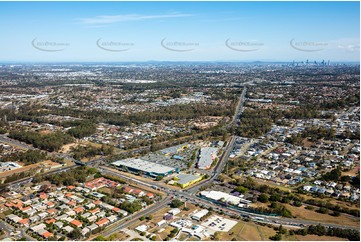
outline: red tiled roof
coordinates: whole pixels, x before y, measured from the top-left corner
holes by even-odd
[[[55,204],[54,203],[49,201],[50,202],[46,202],[46,205],[49,206],[54,206]]]
[[[73,206],[76,205],[76,202],[73,200],[70,201],[66,204],[71,205]]]
[[[45,222],[48,224],[54,223],[57,221],[53,218],[50,219]]]
[[[104,218],[95,223],[99,226],[104,225],[106,223],[110,221],[106,218]]]
[[[102,201],[101,200],[97,200],[93,202],[95,205],[98,205],[102,203]]]
[[[117,212],[121,211],[120,210],[120,209],[116,207],[115,207],[111,209],[114,211]]]
[[[71,220],[71,224],[72,224],[78,227],[82,226],[82,223],[81,222],[77,220],[73,220],[72,222]]]
[[[45,232],[41,235],[45,238],[48,238],[54,235],[48,231]]]
[[[133,190],[133,189],[129,187],[125,187],[124,186],[123,191],[127,193],[131,193]]]
[[[100,211],[100,209],[98,208],[96,208],[90,211],[89,212],[93,214],[94,213],[96,213]]]
[[[91,188],[91,189],[95,189],[106,186],[109,187],[115,187],[119,185],[119,183],[110,180],[103,177],[100,177],[86,183],[85,182],[85,186]]]
[[[4,206],[11,207],[15,206],[16,205],[12,202],[8,202],[4,204],[6,205]]]
[[[26,218],[21,220],[18,222],[21,224],[26,224],[30,221],[28,220],[30,219]]]
[[[50,214],[58,212],[56,211],[58,210],[51,208],[53,209],[48,209],[47,212],[48,213]]]
[[[26,211],[32,208],[29,206],[26,207],[24,207],[19,210],[24,211]]]
[[[142,192],[144,191],[137,189],[135,189],[135,191],[134,189],[132,193],[137,194],[137,195],[141,193]]]
[[[23,208],[22,207],[22,204],[18,203],[13,206],[19,209]]]
[[[74,208],[74,211],[77,213],[83,212],[85,210],[81,207],[76,207],[78,208]]]

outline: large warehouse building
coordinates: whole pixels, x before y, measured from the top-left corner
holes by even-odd
[[[131,159],[126,159],[113,162],[112,164],[120,169],[130,171],[128,172],[137,173],[142,172],[143,174],[154,177],[160,176],[164,176],[164,177],[176,172],[179,172],[179,168],[176,168],[159,164],[152,162],[146,161],[146,160],[130,158]]]
[[[206,170],[210,169],[211,166],[214,160],[217,156],[218,148],[212,147],[206,147],[200,149],[198,164],[197,165],[199,169]]]
[[[178,176],[174,178],[176,184],[180,186],[182,188],[184,188],[194,184],[197,182],[201,181],[203,177],[198,175],[186,174],[181,174],[177,175]]]
[[[235,205],[241,207],[247,207],[251,202],[251,201],[232,195],[229,194],[224,192],[218,191],[203,191],[199,194],[202,196],[206,198],[211,200],[218,201],[226,203]]]

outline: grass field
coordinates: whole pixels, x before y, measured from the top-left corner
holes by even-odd
[[[288,236],[290,235],[283,237],[283,240],[292,241],[346,241],[347,239],[340,238],[336,237],[326,236],[308,235],[305,236],[299,235]]]
[[[314,211],[305,209],[302,205],[302,207],[295,207],[288,204],[285,204],[286,208],[290,210],[292,213],[292,215],[297,217],[297,218],[320,222],[321,223],[330,223],[344,225],[359,227],[360,223],[360,221],[358,220],[354,220],[349,217],[348,217],[343,214],[341,216],[337,217],[331,216],[332,215],[318,213]]]
[[[320,200],[334,204],[350,208],[355,209],[360,209],[359,204],[343,201],[337,200],[333,198],[328,198],[320,199],[322,198],[313,197],[310,195],[303,195],[305,194],[301,195],[304,199],[311,199]]]
[[[159,234],[157,234],[157,241],[161,241],[165,239],[170,233],[173,229],[173,227],[167,226],[163,232]]]
[[[271,228],[265,226],[261,226],[250,222],[239,221],[229,232],[221,232],[220,239],[222,241],[229,241],[233,239],[237,239],[235,240],[240,241],[250,240],[254,241],[269,240],[269,236],[273,236],[276,232]]]

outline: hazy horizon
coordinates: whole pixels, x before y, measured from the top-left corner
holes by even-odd
[[[353,2],[0,2],[0,28],[2,35],[0,42],[0,62],[128,62],[173,61],[252,62],[256,61],[281,62],[313,60],[339,62],[359,62],[360,56],[359,52],[360,18],[359,2]]]

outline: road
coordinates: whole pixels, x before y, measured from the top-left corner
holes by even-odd
[[[221,174],[225,167],[228,161],[230,153],[233,150],[236,138],[235,135],[232,135],[227,142],[227,144],[223,153],[219,161],[214,169],[213,174],[210,179],[201,182],[196,185],[196,186],[185,189],[193,193],[197,192],[201,186],[205,186],[210,184]],[[231,124],[235,124],[240,121],[239,120],[242,113],[244,109],[245,98],[247,90],[246,86],[242,91],[241,95],[232,120]]]
[[[2,142],[10,144],[14,146],[17,146],[23,149],[35,149],[35,148],[31,146],[24,143],[20,142],[16,140],[11,139],[4,135],[0,135],[0,142]]]
[[[211,183],[216,179],[217,179],[220,174],[221,174],[225,167],[229,158],[230,153],[232,150],[234,146],[235,141],[235,137],[233,134],[229,139],[227,143],[226,147],[219,161],[214,169],[213,174],[210,178],[210,179],[202,181],[194,186],[189,188],[183,189],[192,193],[193,193],[197,192],[201,186],[205,186],[210,184]]]
[[[137,179],[128,177],[117,172],[112,171],[105,167],[101,167],[101,171],[114,175],[126,180],[130,180],[134,183],[138,183],[148,187],[157,186],[163,191],[167,193],[167,197],[155,207],[143,210],[140,214],[128,221],[117,226],[111,230],[104,233],[104,235],[108,235],[128,226],[137,219],[144,215],[147,215],[152,213],[157,210],[154,208],[161,208],[166,206],[170,195],[177,198],[192,202],[196,204],[201,204],[206,207],[215,209],[231,216],[232,215],[241,216],[260,220],[265,223],[274,224],[281,224],[285,226],[289,226],[302,227],[306,225],[316,225],[320,223],[307,220],[261,215],[246,211],[242,211],[228,207],[224,207],[209,201],[201,197],[196,196],[196,194],[199,190],[201,186],[205,186],[211,184],[223,171],[227,163],[230,154],[235,144],[236,137],[233,134],[229,139],[223,153],[210,178],[201,182],[190,188],[180,191],[163,186],[158,182],[150,182],[146,183]],[[241,95],[239,103],[237,106],[232,123],[239,124],[240,117],[244,109],[244,105],[246,92],[246,88],[244,88]],[[355,229],[356,227],[333,224],[323,224],[323,225],[332,227],[343,228],[348,228]]]
[[[26,149],[34,150],[35,148],[30,145],[18,141],[10,138],[4,135],[0,135],[0,142],[8,143],[9,144],[13,146],[17,146],[21,148]],[[18,186],[19,185],[25,184],[31,181],[34,176],[30,176],[30,177],[23,178],[6,184],[2,184],[2,190],[6,187]],[[41,174],[42,175],[46,175],[56,173],[63,172],[75,167],[76,165],[74,164],[57,169]],[[55,152],[49,153],[48,151],[48,154],[58,156],[56,157],[68,159],[73,162],[77,161],[75,160],[67,154],[62,154]]]
[[[122,223],[116,226],[115,227],[105,231],[102,235],[105,236],[109,236],[114,233],[121,229],[123,229],[129,226],[137,220],[143,216],[146,216],[150,214],[154,213],[159,210],[166,206],[167,206],[167,204],[171,202],[171,198],[170,197],[166,197],[163,201],[152,206],[135,214],[130,216],[130,217],[125,218],[121,221]]]
[[[201,197],[196,196],[196,194],[200,189],[200,187],[212,184],[223,171],[227,163],[230,153],[234,146],[236,137],[233,134],[229,139],[223,153],[210,178],[199,183],[192,187],[180,191],[164,186],[159,182],[144,182],[137,179],[126,176],[117,172],[115,172],[104,166],[100,166],[99,169],[102,173],[108,173],[134,183],[153,188],[155,186],[167,194],[163,200],[149,207],[119,221],[111,226],[103,232],[103,236],[108,236],[120,230],[129,226],[142,216],[146,216],[155,212],[167,206],[172,199],[176,198],[189,201],[195,204],[201,204],[206,207],[212,208],[217,211],[221,211],[226,214],[247,217],[255,220],[256,219],[265,223],[289,225],[301,227],[301,225],[317,225],[319,222],[298,219],[261,215],[253,213],[249,211],[242,211],[229,207],[225,207],[207,200]],[[240,99],[235,111],[235,114],[230,125],[234,124],[239,125],[240,117],[244,109],[245,96],[247,91],[245,86],[242,92]],[[1,135],[0,140],[12,144],[28,149],[31,147],[8,138]],[[91,167],[97,167],[105,160],[102,158],[84,164]],[[48,174],[62,172],[76,166],[77,165],[73,165],[49,172]],[[350,228],[355,229],[355,227],[339,225],[337,224],[322,224],[326,226],[341,228]],[[32,178],[25,178],[12,183],[8,185],[16,185],[28,181]]]
[[[23,178],[15,181],[4,184],[0,184],[3,185],[2,188],[3,189],[7,187],[11,188],[12,187],[21,186],[19,185],[25,184],[31,182],[34,176],[30,176],[30,177]],[[67,166],[57,169],[55,169],[51,171],[40,174],[41,175],[49,175],[51,174],[64,172],[77,166],[78,165],[69,165],[71,166]]]
[[[134,183],[137,183],[149,187],[156,186],[169,195],[166,198],[166,202],[162,201],[163,202],[158,203],[159,208],[165,207],[169,202],[169,197],[172,196],[175,198],[191,202],[195,204],[201,204],[208,208],[212,208],[217,211],[221,211],[226,214],[232,216],[232,215],[251,218],[262,218],[261,222],[272,224],[281,224],[286,226],[289,225],[289,226],[302,227],[301,225],[316,225],[320,223],[313,221],[298,219],[288,218],[276,216],[270,216],[257,214],[247,211],[242,211],[229,207],[225,207],[214,203],[201,197],[196,196],[193,191],[194,188],[199,189],[199,186],[203,186],[204,184],[199,184],[191,189],[177,190],[170,189],[157,182],[144,182],[134,178],[130,178],[122,174],[110,170],[106,167],[100,167],[102,172],[111,174],[119,177],[123,179],[130,180]],[[356,229],[356,227],[335,224],[321,223],[325,226],[340,228]],[[155,211],[151,208],[142,211],[142,215],[136,218],[139,218],[143,215],[148,215]],[[128,222],[126,226],[122,224],[117,227],[117,229],[123,228],[128,226]]]
[[[12,139],[4,135],[0,135],[0,142],[8,143],[9,144],[13,146],[17,146],[24,149],[28,149],[32,150],[37,149],[32,146],[28,144]],[[49,155],[54,155],[60,158],[66,159],[71,161],[73,162],[77,161],[74,159],[70,156],[68,154],[64,154],[55,152],[48,152]]]
[[[23,228],[18,229],[4,221],[0,220],[0,229],[1,229],[9,235],[14,232],[17,231],[21,232],[19,234],[14,237],[17,237],[18,239],[22,238],[26,238],[27,241],[35,241],[35,239],[28,235]]]
[[[247,91],[247,87],[243,87],[245,88],[243,89],[237,106],[235,111],[235,115],[234,116],[231,124],[236,125],[239,123],[241,114],[244,110],[244,106],[246,93]]]

